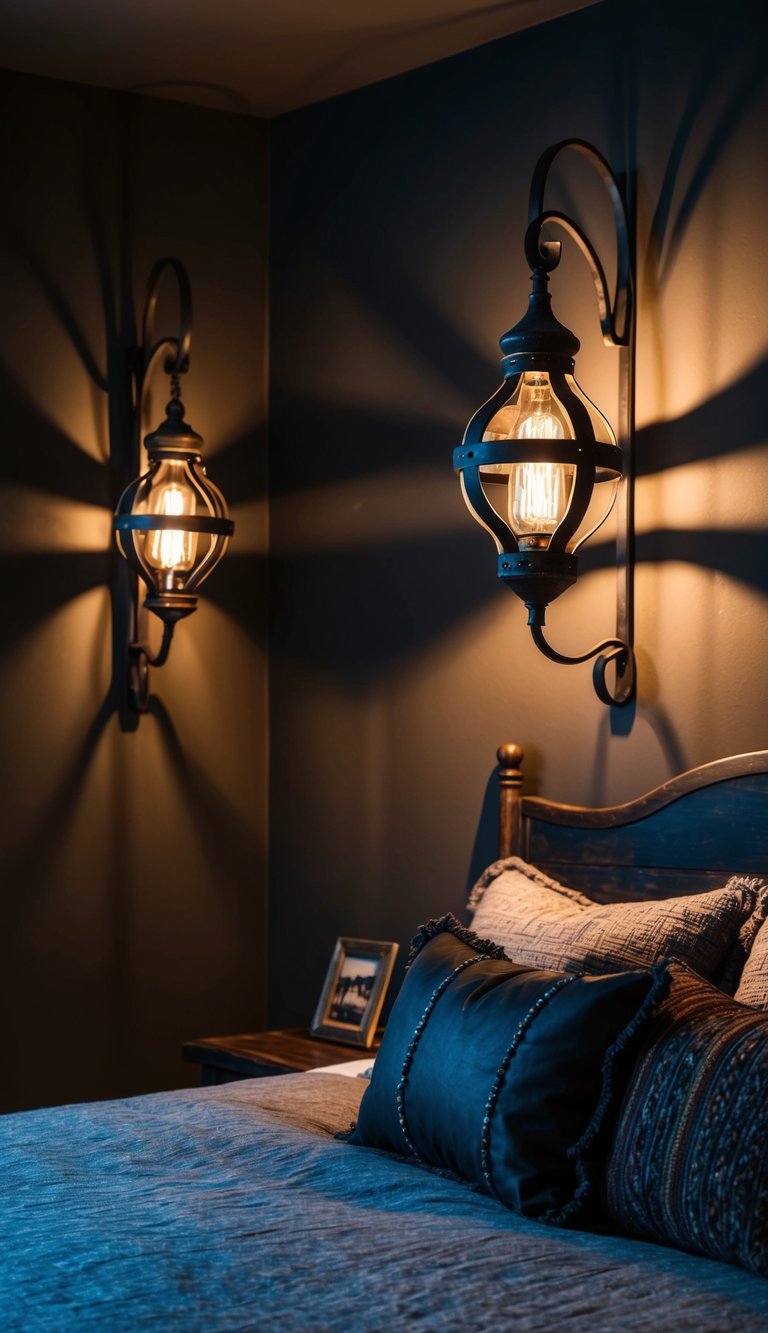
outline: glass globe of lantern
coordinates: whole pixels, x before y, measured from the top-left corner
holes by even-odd
[[[561,376],[566,391],[560,398],[549,370],[537,368],[523,371],[507,401],[492,416],[481,435],[482,441],[531,441],[524,461],[499,463],[479,468],[480,479],[490,504],[508,525],[521,551],[546,549],[571,506],[576,475],[576,462],[553,462],[550,441],[576,441],[579,436],[567,403],[571,395],[586,409],[595,441],[618,448],[610,423],[584,393],[571,373]],[[595,490],[584,516],[564,546],[572,554],[609,515],[618,487],[619,475],[614,469],[596,468]]]
[[[202,438],[185,422],[183,403],[173,398],[166,408],[166,420],[144,441],[149,463],[148,470],[124,491],[116,508],[115,527],[119,548],[149,589],[144,605],[169,624],[196,610],[196,591],[224,554],[233,528],[222,493],[209,479],[202,464]]]

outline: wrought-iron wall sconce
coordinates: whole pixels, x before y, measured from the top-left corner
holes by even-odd
[[[128,705],[135,715],[148,709],[148,667],[159,667],[167,660],[176,623],[196,610],[198,588],[222,558],[234,528],[222,494],[208,478],[201,457],[202,439],[185,420],[185,410],[180,398],[180,379],[189,369],[192,316],[190,284],[185,267],[176,258],[163,258],[154,265],[149,280],[143,320],[142,345],[129,353],[134,402],[133,437],[134,467],[140,467],[142,417],[150,374],[164,356],[164,371],[170,378],[170,397],[163,422],[143,440],[149,468],[125,489],[117,505],[113,523],[118,548],[135,573],[132,602],[132,630],[128,647]],[[177,336],[155,338],[154,325],[160,282],[167,271],[176,277],[180,307],[180,322]],[[142,609],[138,600],[139,579],[147,589],[143,605],[163,622],[162,642],[153,654],[142,634]]]
[[[494,537],[498,550],[498,577],[524,601],[535,645],[552,661],[571,665],[597,658],[592,675],[598,697],[607,704],[626,705],[635,695],[632,586],[632,459],[634,408],[634,244],[626,193],[605,158],[585,140],[561,140],[542,154],[532,177],[524,249],[532,274],[532,288],[525,317],[500,339],[504,382],[470,420],[461,446],[454,451],[454,468],[460,475],[464,497],[471,514]],[[574,359],[581,343],[556,318],[551,308],[547,276],[560,263],[562,242],[542,239],[546,225],[559,227],[574,239],[592,269],[604,343],[620,349],[618,439],[606,419],[574,379]],[[617,637],[603,641],[579,656],[568,657],[551,648],[544,635],[546,606],[577,580],[577,550],[609,515],[617,496]],[[543,208],[547,176],[556,156],[568,148],[578,151],[598,170],[613,205],[617,250],[617,273],[614,297],[610,299],[603,265],[586,233],[566,214]],[[605,682],[608,663],[616,665],[613,690]]]

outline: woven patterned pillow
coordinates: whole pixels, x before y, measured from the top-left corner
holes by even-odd
[[[605,1205],[612,1220],[627,1232],[748,1268],[768,1277],[768,1017],[733,1001],[675,961],[669,965],[670,989],[643,1035],[642,1047],[616,1120],[604,1184]]]
[[[598,905],[577,891],[558,883],[515,856],[492,864],[474,887],[467,906],[474,912],[472,927],[478,934],[496,941],[515,962],[542,968],[596,974],[648,966],[671,954],[690,964],[701,975],[715,979],[729,994],[734,992],[751,941],[750,930],[763,881],[735,876],[722,888],[703,893],[661,900]]]

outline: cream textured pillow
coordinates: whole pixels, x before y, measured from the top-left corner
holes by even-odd
[[[734,998],[744,1004],[768,1010],[768,926],[765,919],[768,914],[768,894],[764,892],[754,916],[756,924],[755,933],[745,962]]]
[[[597,974],[649,966],[670,954],[687,963],[699,974],[717,981],[733,994],[754,932],[753,922],[764,882],[747,877],[732,877],[722,889],[668,899],[601,905],[551,879],[516,856],[495,863],[486,870],[473,890],[467,906],[474,912],[472,929],[479,935],[500,944],[514,962],[543,969]]]

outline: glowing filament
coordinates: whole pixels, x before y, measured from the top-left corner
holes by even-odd
[[[523,538],[526,534],[552,534],[559,524],[566,510],[570,494],[573,472],[573,467],[542,462],[529,462],[514,466],[510,475],[510,523],[514,531]]]
[[[574,470],[572,466],[538,461],[518,464],[510,469],[508,494],[510,525],[523,545],[537,544],[532,538],[550,536],[561,522],[569,504]],[[565,438],[564,424],[553,411],[553,402],[548,378],[543,375],[525,375],[521,396],[520,413],[514,431],[514,438],[546,441]]]
[[[191,567],[196,552],[197,536],[189,531],[166,529],[152,529],[148,535],[147,560],[155,568],[167,570],[186,570]],[[150,512],[165,516],[180,516],[193,513],[195,496],[175,485],[167,485],[160,488],[150,505]]]

